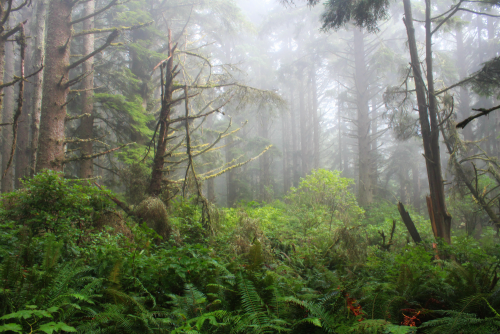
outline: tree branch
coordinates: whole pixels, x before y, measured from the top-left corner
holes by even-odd
[[[481,112],[477,114],[469,117],[456,125],[456,128],[460,128],[464,129],[471,121],[477,118],[487,115],[493,111],[500,109],[500,105],[499,105],[489,109],[480,108],[478,109],[474,109],[472,110],[477,111]]]
[[[84,17],[77,19],[71,22],[70,25],[73,25],[86,20],[103,12],[110,8],[117,3],[118,0],[111,0],[111,1],[108,5],[93,13]]]
[[[89,54],[71,64],[67,67],[67,70],[70,70],[78,66],[83,63],[87,60],[103,50],[109,46],[110,46],[113,41],[113,40],[117,38],[120,32],[117,28],[109,35],[105,43],[100,47]]]

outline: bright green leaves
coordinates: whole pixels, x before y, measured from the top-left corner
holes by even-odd
[[[350,188],[355,180],[341,177],[340,171],[328,171],[323,169],[314,170],[300,182],[298,188],[291,188],[288,195],[285,197],[288,203],[291,204],[291,209],[314,215],[316,218],[331,224],[334,222],[347,224],[354,223],[363,217],[364,210],[358,206],[355,196],[350,192]],[[305,217],[306,220],[314,217]],[[321,217],[316,216],[321,213]]]
[[[51,171],[43,171],[31,179],[24,182],[24,188],[14,192],[3,195],[0,205],[0,220],[8,222],[22,220],[25,226],[33,232],[43,230],[49,233],[53,233],[69,241],[74,241],[81,236],[85,227],[92,226],[100,217],[103,212],[110,210],[115,206],[109,198],[109,191],[99,189],[86,183],[63,178],[61,174]],[[12,232],[14,235],[5,233],[1,235],[0,244],[7,244],[11,238],[17,234],[19,226],[13,226]]]
[[[58,312],[60,308],[52,307],[45,310],[38,310],[36,305],[27,305],[25,310],[20,310],[20,311],[8,314],[0,318],[0,320],[9,320],[16,319],[22,324],[14,323],[10,323],[0,326],[0,332],[12,331],[18,333],[24,333],[22,325],[29,326],[30,330],[30,333],[38,333],[43,332],[49,334],[59,331],[70,332],[76,332],[76,329],[62,322],[51,322],[39,324],[46,318],[53,319],[52,313]]]
[[[52,322],[45,324],[41,325],[38,331],[43,332],[48,334],[52,334],[55,331],[73,332],[77,332],[77,330],[76,329],[61,322],[55,323],[56,322]]]
[[[0,326],[0,332],[12,331],[16,333],[22,333],[22,327],[19,325],[14,323],[10,323],[2,326]]]

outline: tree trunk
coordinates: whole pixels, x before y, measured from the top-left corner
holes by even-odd
[[[20,189],[22,180],[29,177],[30,155],[29,138],[30,140],[30,115],[32,107],[32,101],[33,87],[32,83],[29,81],[25,83],[24,92],[24,100],[22,112],[19,119],[16,150],[15,157],[15,172],[14,185],[16,189]],[[37,70],[33,70],[34,52],[33,54],[34,40],[28,38],[25,53],[26,57],[25,64],[26,71],[25,75],[28,75]],[[26,26],[26,35],[31,37],[33,25]],[[35,11],[31,10],[27,10],[24,16],[33,17]]]
[[[365,207],[372,203],[373,199],[373,191],[371,173],[370,150],[370,138],[369,133],[370,129],[369,106],[369,95],[367,81],[367,75],[365,59],[365,53],[363,33],[358,29],[354,29],[354,39],[355,81],[357,97],[356,99],[357,109],[357,129],[359,174],[358,195],[358,201],[361,206]]]
[[[207,188],[207,199],[210,203],[215,204],[216,202],[215,182],[215,178],[210,178],[206,180]],[[212,114],[207,117],[207,127],[209,128],[213,128],[214,121],[215,117],[216,116]],[[207,170],[208,171],[214,168],[215,167],[213,164],[209,164]],[[215,139],[212,135],[208,135],[208,137],[209,141],[213,141]]]
[[[159,118],[159,129],[157,142],[157,146],[153,163],[152,174],[148,192],[151,196],[156,196],[160,195],[162,188],[163,171],[164,167],[168,136],[169,126],[169,122],[171,115],[171,107],[173,91],[173,53],[172,36],[169,28],[168,35],[168,56],[170,57],[166,65],[165,82],[164,84],[162,79],[162,85],[164,86],[162,100],[161,110]],[[164,74],[162,68],[162,77]]]
[[[457,62],[460,81],[466,78],[467,74],[466,54],[464,46],[464,40],[462,28],[460,26],[456,28],[457,55]],[[458,109],[461,119],[467,119],[470,115],[470,98],[468,89],[466,85],[461,85],[459,92],[459,107]],[[468,141],[472,141],[473,139],[472,127],[468,126],[463,130],[464,138]]]
[[[298,159],[299,135],[297,128],[296,119],[296,114],[295,110],[296,110],[294,102],[294,94],[293,87],[291,84],[290,89],[290,98],[291,96],[290,105],[291,131],[292,153],[292,186],[297,187],[299,182],[300,176],[298,167],[299,165]]]
[[[372,101],[371,122],[371,150],[370,154],[371,160],[371,173],[370,171],[371,176],[372,194],[374,198],[378,195],[378,176],[379,178],[378,169],[378,144],[377,140],[378,132],[378,116],[376,102]]]
[[[89,114],[90,116],[84,117],[82,118],[80,128],[80,138],[84,140],[89,140],[93,138],[94,112],[93,98],[94,96],[94,74],[89,74],[82,81],[81,88],[83,91],[81,95],[82,97],[82,107],[81,114]],[[84,159],[80,164],[79,177],[83,179],[92,178],[93,174],[93,159]],[[83,55],[91,54],[94,49],[94,34],[88,34],[83,36]],[[87,141],[82,143],[81,142],[80,150],[82,155],[89,156],[93,154],[93,141]],[[87,0],[84,5],[83,17],[87,16],[93,13],[95,9],[95,0]],[[92,57],[83,63],[83,73],[89,73],[93,71],[94,58]],[[83,30],[90,30],[94,28],[94,17],[91,17],[83,22]]]
[[[282,162],[283,184],[283,192],[285,195],[290,187],[290,173],[288,161],[289,157],[289,139],[288,118],[288,113],[284,112],[281,119],[282,123]]]
[[[426,95],[424,81],[420,68],[420,63],[417,50],[410,0],[403,0],[405,12],[405,22],[407,30],[408,40],[409,47],[417,97],[420,124],[421,128],[427,172],[430,192],[431,216],[434,220],[436,228],[435,232],[435,236],[444,239],[447,243],[451,243],[451,218],[446,209],[444,190],[441,167],[439,141],[439,131],[436,110],[437,106],[436,99],[434,95],[434,88],[432,68],[432,61],[430,13],[430,5],[429,0],[426,0],[426,49],[427,81],[429,96],[429,109],[427,109]]]
[[[300,124],[300,137],[301,159],[301,176],[304,177],[307,175],[309,169],[308,160],[308,149],[307,145],[308,141],[307,120],[307,112],[305,104],[305,99],[304,70],[302,67],[299,72],[299,80],[300,84],[299,93],[299,102]]]
[[[413,192],[413,206],[416,212],[420,212],[420,179],[419,174],[418,165],[416,162],[412,167],[412,178],[413,184],[412,188]]]
[[[268,190],[271,185],[270,170],[270,161],[269,154],[263,154],[259,159],[259,173],[260,171],[259,180],[259,197],[261,201],[270,201],[270,195]],[[266,141],[269,140],[269,119],[267,114],[260,115],[259,130],[260,137],[266,139]]]
[[[338,152],[339,170],[343,172],[342,155],[342,148],[343,150],[342,141],[342,119],[341,121],[342,115],[342,102],[340,99],[338,102]]]
[[[13,119],[15,99],[15,86],[8,86],[3,91],[4,96],[3,107],[3,114],[2,123],[12,123]],[[13,135],[12,126],[4,126],[1,131],[3,141],[2,146],[2,176],[6,168],[10,157]],[[15,68],[14,43],[8,41],[5,46],[5,63],[4,82],[8,82],[13,80],[15,72]],[[14,187],[14,170],[11,166],[3,179],[1,186],[2,193],[13,191]]]
[[[226,206],[230,208],[234,206],[238,199],[238,195],[237,190],[235,178],[236,175],[234,169],[226,172],[226,194],[227,198],[226,202]],[[226,148],[225,147],[226,163],[230,162],[235,158],[232,152],[234,139],[233,141],[232,136],[226,138],[225,142]]]
[[[36,169],[36,163],[39,135],[42,99],[43,79],[43,70],[30,79],[34,83],[31,100],[31,107],[30,111],[31,115],[31,144],[30,150],[31,160],[30,173],[32,177]],[[45,33],[47,6],[46,0],[38,0],[35,5],[34,13],[36,13],[32,22],[32,28],[31,28],[33,43],[33,68],[30,70],[37,71],[43,64],[45,53]]]
[[[314,169],[318,169],[320,166],[320,122],[318,114],[318,103],[317,84],[316,69],[313,62],[311,72],[312,98],[312,112],[313,132],[314,130],[313,138],[314,154],[313,165]]]
[[[47,24],[47,35],[45,47],[45,52],[46,58],[43,79],[43,96],[41,114],[39,141],[36,170],[40,171],[44,169],[49,169],[57,171],[63,171],[65,148],[65,125],[67,96],[69,92],[69,88],[66,84],[69,79],[69,62],[71,38],[71,24],[72,2],[69,0],[52,0],[49,2]]]
[[[4,77],[5,57],[5,49],[6,41],[3,35],[4,34],[0,34],[0,84],[4,84]],[[3,17],[7,8],[7,0],[0,0],[0,17]],[[3,115],[2,109],[3,110],[2,104],[3,98],[3,88],[0,88],[0,119],[3,119],[2,115]]]

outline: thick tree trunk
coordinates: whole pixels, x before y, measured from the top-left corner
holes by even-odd
[[[25,83],[24,90],[24,100],[22,113],[19,119],[15,161],[15,188],[18,189],[21,187],[21,181],[29,176],[30,156],[30,149],[29,145],[30,133],[30,115],[32,107],[33,84],[29,81]],[[25,52],[26,56],[25,65],[26,71],[25,75],[29,75],[33,71],[34,73],[33,66],[34,56],[33,51],[34,43],[34,39],[28,39]],[[26,27],[26,35],[31,37],[32,25]],[[32,17],[34,13],[31,9],[27,14]]]
[[[12,123],[14,114],[15,94],[15,86],[8,86],[3,91],[4,96],[3,107],[3,114],[2,123]],[[12,126],[6,126],[1,130],[2,138],[2,176],[6,168],[10,157],[13,135]],[[13,80],[15,72],[15,66],[14,47],[12,42],[7,42],[5,48],[5,63],[4,82],[8,82]],[[1,186],[2,193],[13,191],[14,187],[14,170],[11,166],[3,179]]]
[[[162,78],[163,92],[161,110],[159,118],[159,129],[158,133],[157,146],[153,163],[152,174],[148,192],[151,196],[159,196],[162,190],[162,186],[163,172],[168,139],[169,123],[171,115],[171,107],[173,91],[173,49],[171,32],[169,29],[168,36],[169,40],[168,44],[168,56],[170,57],[166,65],[166,73],[163,73],[163,68],[162,71],[162,76],[165,74],[165,83]]]
[[[415,80],[415,85],[417,97],[419,116],[424,147],[424,152],[430,191],[431,215],[436,225],[435,236],[444,239],[447,243],[451,243],[451,218],[446,209],[444,193],[444,188],[442,176],[439,143],[439,132],[436,109],[437,107],[436,99],[434,95],[434,88],[432,68],[431,29],[429,0],[426,1],[426,53],[427,75],[427,84],[429,95],[429,109],[427,109],[426,95],[424,81],[420,68],[420,63],[417,50],[410,0],[403,0],[405,12],[405,24],[406,24],[412,67]]]
[[[357,111],[357,130],[358,152],[359,183],[358,186],[358,201],[361,206],[365,207],[372,203],[373,199],[373,191],[371,174],[370,141],[369,94],[367,82],[367,75],[365,59],[364,37],[362,32],[358,29],[354,29],[354,41],[355,79],[357,98],[356,97]]]
[[[69,88],[66,84],[69,79],[69,62],[71,38],[71,15],[72,9],[70,0],[52,0],[49,2],[47,24],[47,36],[45,48],[45,52],[46,58],[43,79],[43,96],[41,114],[41,118],[36,170],[40,171],[44,169],[49,169],[57,171],[63,171],[65,148],[65,125],[67,96],[69,92]]]
[[[84,117],[82,118],[80,128],[80,138],[87,141],[82,143],[80,147],[81,155],[90,156],[93,154],[93,142],[88,140],[93,138],[94,113],[94,107],[93,100],[94,94],[93,90],[94,86],[94,74],[89,74],[82,81],[81,88],[83,91],[81,95],[82,97],[82,107],[81,114],[89,114],[90,116]],[[84,159],[80,164],[79,177],[83,179],[93,177],[93,159]],[[88,34],[83,36],[83,55],[91,54],[94,50],[94,34]],[[93,13],[95,9],[95,0],[88,0],[84,5],[84,10],[83,17],[87,16]],[[93,71],[94,58],[92,57],[83,63],[83,73],[89,73]],[[83,22],[83,30],[90,30],[94,28],[94,17],[91,17]]]
[[[43,70],[30,79],[34,83],[31,100],[31,107],[30,111],[31,115],[31,139],[30,150],[31,160],[30,173],[32,177],[36,169],[36,161],[38,145],[40,124],[43,82]],[[45,32],[47,8],[47,0],[39,0],[35,2],[34,16],[31,29],[33,42],[33,66],[30,70],[37,71],[43,64],[45,53]]]

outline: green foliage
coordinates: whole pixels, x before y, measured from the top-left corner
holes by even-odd
[[[364,215],[364,210],[358,206],[355,196],[351,193],[349,188],[354,182],[353,180],[341,177],[339,171],[328,171],[323,169],[313,170],[313,171],[301,181],[297,188],[292,187],[285,198],[289,205],[288,210],[291,211],[298,221],[305,237],[311,231],[319,228],[328,226],[329,231],[332,232],[332,227],[340,224],[351,225],[357,222]]]
[[[60,308],[52,307],[46,310],[38,310],[36,305],[26,305],[27,309],[5,315],[0,318],[0,320],[14,320],[16,319],[20,322],[30,327],[30,333],[45,332],[43,333],[51,334],[58,331],[69,332],[76,332],[76,329],[62,322],[57,323],[52,321],[48,322],[44,318],[53,319],[52,313],[58,312]],[[18,323],[9,322],[7,324],[0,326],[0,332],[11,331],[22,334],[23,326]]]
[[[54,233],[58,238],[62,238],[68,242],[74,243],[84,235],[84,231],[93,228],[96,221],[100,219],[102,214],[112,210],[114,206],[109,198],[110,192],[90,185],[89,181],[81,181],[65,179],[60,173],[47,170],[38,174],[32,179],[23,182],[23,188],[14,192],[2,195],[0,205],[0,220],[2,224],[3,237],[0,241],[2,251],[7,251],[8,247],[17,239],[12,239],[13,235],[17,238],[21,237],[20,233],[24,226],[32,234]]]
[[[343,27],[348,23],[352,21],[355,25],[361,28],[365,28],[371,32],[378,32],[378,21],[388,17],[389,0],[364,0],[355,2],[346,0],[328,0],[325,4],[325,10],[322,15],[323,29],[338,29]]]
[[[52,333],[75,330],[82,333],[339,333],[416,333],[415,328],[424,333],[486,333],[499,331],[500,290],[498,286],[500,247],[465,236],[455,236],[452,245],[438,244],[439,260],[431,243],[428,220],[410,211],[425,241],[418,245],[406,244],[406,233],[395,206],[389,203],[379,203],[368,208],[365,217],[349,191],[350,181],[334,173],[318,170],[308,177],[281,202],[262,204],[254,202],[221,212],[213,235],[203,233],[200,208],[191,200],[173,201],[167,212],[169,221],[178,234],[157,245],[157,233],[143,224],[130,224],[131,239],[112,232],[112,226],[94,231],[93,224],[103,213],[114,209],[109,199],[112,194],[50,172],[44,172],[25,184],[25,189],[2,196],[1,216],[0,313],[0,331]],[[380,247],[379,231],[389,234],[393,219],[398,221],[391,248]],[[309,215],[321,222],[304,236],[301,220]],[[58,223],[49,231],[42,225],[54,208],[58,209]],[[334,218],[330,226],[327,219],[333,214]],[[338,204],[335,211],[331,209],[332,203]]]

